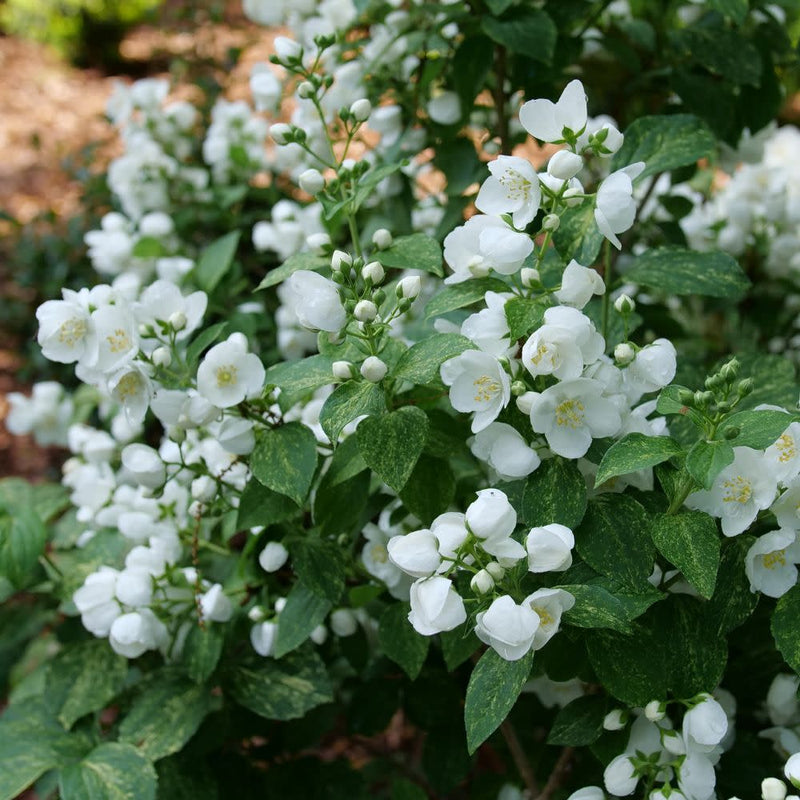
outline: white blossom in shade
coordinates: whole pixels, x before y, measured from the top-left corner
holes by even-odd
[[[621,417],[617,405],[611,400],[602,396],[603,387],[600,382],[589,378],[579,378],[557,384],[534,396],[531,401],[530,419],[533,430],[544,435],[553,452],[566,458],[575,459],[584,455],[590,447],[592,439],[611,436],[617,433],[621,425]]]
[[[508,294],[501,294],[489,291],[485,295],[486,308],[467,317],[462,324],[460,331],[462,335],[474,342],[481,351],[486,352],[497,357],[510,356],[516,348],[516,343],[510,341],[510,332],[505,312],[506,301],[514,295]]]
[[[268,64],[260,62],[253,65],[249,82],[250,91],[253,97],[254,104],[256,111],[275,110],[281,97],[282,89],[282,84],[275,73]]]
[[[678,770],[678,785],[681,791],[688,800],[706,800],[714,796],[714,789],[716,785],[716,775],[713,764],[709,757],[703,753],[695,750],[688,751]]]
[[[701,695],[701,701],[693,706],[685,713],[682,725],[682,731],[689,751],[696,751],[708,753],[722,741],[728,730],[728,718],[723,708],[715,698],[707,694]]]
[[[659,390],[666,386],[673,380],[676,370],[676,350],[672,343],[664,338],[659,338],[652,343],[640,349],[636,354],[634,360],[622,371],[627,396],[638,399],[642,394]]]
[[[567,85],[556,103],[546,99],[537,99],[526,102],[520,110],[519,118],[522,125],[531,135],[542,141],[554,143],[564,141],[565,129],[577,136],[587,124],[587,100],[583,84],[578,80],[573,80]]]
[[[605,285],[603,279],[596,270],[582,266],[572,259],[566,267],[562,276],[561,288],[555,292],[555,296],[559,303],[581,309],[589,302],[593,295],[603,295],[605,291]]]
[[[331,613],[329,621],[332,632],[339,637],[345,638],[355,634],[358,629],[358,621],[354,612],[348,608],[340,608],[335,610]]]
[[[205,292],[197,291],[185,297],[175,283],[164,280],[157,280],[145,288],[134,308],[136,319],[140,324],[150,325],[157,331],[160,323],[166,323],[176,313],[185,315],[186,323],[176,335],[176,340],[183,340],[193,333],[200,324],[207,307],[208,299]]]
[[[379,525],[370,522],[364,527],[362,534],[367,541],[360,554],[365,568],[369,574],[383,583],[391,590],[402,585],[406,574],[390,560],[387,545],[395,530],[387,524],[382,524],[389,520],[383,519]]]
[[[140,568],[126,568],[118,574],[115,589],[116,598],[125,605],[135,608],[149,605],[152,599],[153,591],[153,577],[148,570]]]
[[[476,434],[470,446],[471,451],[477,458],[488,463],[502,480],[512,480],[524,477],[532,473],[540,465],[540,458],[537,452],[531,448],[522,435],[513,427],[505,423],[493,422],[488,427]]]
[[[617,249],[621,249],[621,243],[616,234],[626,231],[633,225],[636,211],[636,204],[633,199],[633,181],[645,168],[644,162],[637,162],[611,174],[603,181],[598,189],[594,214],[596,223],[601,232]]]
[[[533,640],[533,649],[538,650],[545,646],[550,639],[558,632],[562,615],[565,611],[569,611],[575,604],[575,597],[566,590],[542,588],[527,596],[523,601],[523,605],[527,604],[539,617],[540,623]]]
[[[770,510],[775,514],[779,527],[786,528],[797,531],[800,530],[800,481],[796,478],[789,483],[787,489],[772,503]]]
[[[787,673],[779,673],[772,681],[768,690],[766,698],[766,705],[770,720],[774,726],[781,726],[796,725],[800,720],[800,704],[798,700],[797,693],[800,688],[800,677]]]
[[[289,556],[288,549],[281,543],[276,541],[272,541],[267,543],[259,555],[258,560],[262,569],[269,573],[275,572],[282,568],[287,561]]]
[[[445,361],[441,366],[440,371],[443,382],[450,387],[449,396],[453,408],[464,413],[475,412],[471,427],[473,433],[478,433],[494,421],[511,399],[511,379],[498,360],[492,355],[475,350],[468,350],[456,357]]]
[[[341,302],[337,285],[330,280],[317,273],[306,270],[298,270],[291,275],[285,284],[295,311],[302,326],[310,329],[334,332],[339,331],[345,324],[347,319],[345,310]]]
[[[463,225],[456,228],[448,234],[444,241],[444,259],[454,272],[445,279],[446,284],[458,283],[474,278],[487,276],[492,269],[502,274],[510,275],[516,273],[533,250],[533,240],[526,234],[515,231],[497,216],[477,215],[472,217]]]
[[[422,529],[402,535],[392,537],[387,544],[388,555],[392,562],[404,572],[412,577],[419,578],[430,576],[439,568],[441,561],[436,538],[430,530]]]
[[[721,519],[722,532],[726,536],[735,536],[746,530],[755,519],[759,511],[770,507],[777,489],[776,482],[769,470],[765,468],[763,454],[747,447],[734,447],[734,461],[720,472],[715,479],[711,489],[698,491],[690,494],[686,501],[686,507],[703,511]]]
[[[215,583],[199,597],[200,605],[200,612],[203,619],[223,623],[229,621],[233,614],[233,605],[230,599],[225,594],[221,584]]]
[[[605,788],[610,794],[620,797],[631,795],[635,790],[639,780],[630,757],[624,753],[613,759],[607,766],[603,774]]]
[[[134,362],[111,374],[108,379],[107,386],[110,395],[123,409],[128,420],[133,423],[139,423],[143,421],[153,395],[153,385],[151,379],[138,363]]]
[[[215,437],[221,446],[229,453],[237,455],[248,455],[255,448],[254,421],[232,417],[225,417],[214,432]]]
[[[74,592],[72,599],[81,616],[82,623],[86,629],[96,637],[107,637],[115,619],[121,615],[122,610],[116,598],[116,582],[120,573],[116,570],[103,565],[99,570],[87,576],[82,586]]]
[[[236,405],[247,398],[258,395],[264,386],[265,370],[260,358],[256,355],[248,352],[247,340],[243,335],[234,333],[227,340],[216,345],[207,352],[197,371],[197,388],[199,393],[216,407],[225,408]]]
[[[411,586],[410,595],[411,610],[408,616],[409,621],[416,631],[423,635],[432,635],[454,629],[466,621],[466,612],[462,598],[458,594],[450,580],[441,576],[419,579]]]
[[[796,584],[798,575],[797,564],[800,560],[800,543],[794,530],[786,529],[779,529],[760,536],[749,549],[745,558],[745,568],[752,592],[759,592],[773,598],[779,598]]]
[[[147,607],[136,611],[124,614],[116,618],[112,624],[109,633],[109,642],[113,650],[120,655],[130,659],[139,657],[148,650],[154,650],[166,644],[168,636],[166,627]]]
[[[794,787],[800,788],[800,752],[795,752],[786,762],[784,768],[785,777],[791,782]]]
[[[514,226],[521,230],[532,222],[539,210],[541,198],[540,183],[535,169],[527,160],[519,157],[501,155],[488,164],[490,175],[482,185],[475,201],[476,207],[485,214],[499,216],[506,213],[511,214]]]
[[[430,530],[436,539],[438,552],[442,558],[454,558],[458,549],[467,538],[468,532],[465,522],[465,514],[458,512],[446,512],[433,519]],[[443,562],[440,569],[446,568],[447,562]]]
[[[257,654],[263,657],[271,656],[274,648],[274,644],[277,631],[277,623],[273,621],[264,621],[252,626],[250,633],[250,640],[253,647]]]
[[[486,611],[480,612],[476,615],[475,633],[481,641],[490,646],[505,660],[514,661],[521,659],[529,652],[540,624],[540,618],[527,603],[517,604],[508,594],[495,599]]]
[[[4,422],[8,431],[15,435],[33,434],[37,444],[44,447],[52,445],[63,446],[67,445],[69,424],[73,413],[73,401],[66,395],[62,385],[54,380],[34,384],[30,398],[18,392],[9,392],[7,398],[10,408]]]
[[[160,487],[166,480],[166,467],[161,457],[157,451],[144,444],[134,443],[126,446],[122,451],[121,456],[122,464],[133,479],[141,486],[153,489]]]
[[[572,550],[575,542],[573,532],[566,526],[556,523],[552,523],[545,526],[535,527],[531,529],[526,538],[525,545],[528,556],[528,568],[530,572],[537,573],[566,571],[572,564]]]

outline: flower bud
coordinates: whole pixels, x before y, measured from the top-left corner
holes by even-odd
[[[796,788],[800,788],[800,753],[794,753],[787,761],[784,767],[784,773],[786,777],[792,784]]]
[[[538,393],[530,391],[516,398],[516,405],[520,412],[526,415],[530,415],[533,401],[538,395]]]
[[[747,378],[740,381],[737,387],[737,394],[742,397],[748,395],[753,392],[754,386],[754,380],[751,378]]]
[[[332,367],[332,371],[335,378],[340,381],[345,381],[350,380],[353,376],[353,366],[350,362],[343,360],[333,362]]]
[[[259,606],[254,606],[246,613],[249,619],[254,622],[259,622],[263,620],[266,615],[266,611],[263,607]]]
[[[520,274],[521,280],[524,287],[529,288],[539,285],[541,281],[539,270],[529,267],[525,267],[521,269]]]
[[[610,731],[616,731],[624,728],[627,720],[627,712],[622,709],[615,709],[605,715],[603,722],[603,729]]]
[[[599,156],[609,156],[617,152],[624,142],[624,136],[614,125],[607,123],[596,133],[594,138],[599,145],[594,148]]]
[[[367,120],[372,110],[371,102],[365,98],[360,99],[355,101],[350,107],[350,113],[357,122],[363,122]]]
[[[152,354],[151,358],[154,365],[160,367],[168,367],[172,361],[172,356],[170,350],[166,347],[162,346],[155,349]]]
[[[505,570],[498,562],[494,561],[486,565],[485,569],[494,580],[496,582],[501,581],[505,575]]]
[[[368,322],[372,321],[376,318],[378,311],[376,304],[370,300],[363,299],[359,301],[355,306],[353,314],[356,319],[361,322]]]
[[[259,555],[258,560],[261,567],[264,571],[270,573],[278,571],[285,564],[290,554],[282,543],[275,541],[269,541]]]
[[[617,344],[614,350],[614,358],[618,365],[624,366],[632,362],[635,357],[635,351],[632,345],[628,341]]]
[[[304,171],[299,177],[298,182],[301,188],[310,195],[315,195],[324,189],[325,185],[325,180],[321,173],[316,169],[311,168]]]
[[[396,293],[399,298],[413,300],[419,295],[421,287],[421,280],[419,276],[407,276],[399,281],[396,288]]]
[[[388,249],[392,245],[393,239],[392,235],[389,230],[382,228],[377,230],[373,233],[372,240],[373,244],[380,250]]]
[[[683,388],[678,390],[678,399],[680,403],[686,406],[692,406],[694,403],[695,396],[693,391]]]
[[[348,637],[356,633],[358,626],[357,618],[351,609],[345,608],[335,609],[331,614],[329,621],[331,629],[335,635],[343,638]]]
[[[181,331],[187,326],[187,318],[185,313],[181,311],[176,311],[171,314],[168,321],[173,330],[177,332]]]
[[[524,394],[528,390],[526,385],[523,381],[517,380],[512,382],[511,387],[511,393],[513,397],[518,397]]]
[[[202,475],[192,481],[191,486],[191,495],[193,499],[203,502],[208,502],[214,499],[217,493],[217,488],[216,481],[208,475]]]
[[[489,572],[485,569],[482,569],[472,577],[470,584],[470,587],[475,593],[480,595],[485,594],[490,591],[494,587],[495,583]]]
[[[583,160],[581,156],[568,150],[561,150],[554,154],[551,158],[548,164],[547,171],[551,176],[561,180],[568,180],[574,177],[579,172],[583,165]]]
[[[279,145],[285,145],[290,140],[293,130],[291,125],[284,123],[275,123],[270,126],[269,133],[272,139]]]
[[[785,800],[787,792],[787,788],[784,782],[776,778],[765,778],[761,784],[761,792],[762,800]]]
[[[374,285],[378,285],[384,280],[385,273],[383,268],[379,261],[371,261],[364,266],[361,271],[361,276],[365,281],[369,281]]]
[[[584,198],[582,197],[583,193],[581,189],[574,187],[565,190],[562,196],[562,199],[568,207],[575,207],[581,204]]]
[[[340,272],[352,265],[352,256],[344,251],[338,250],[334,250],[331,260],[331,267],[334,272]]]
[[[558,215],[554,214],[549,214],[544,217],[542,224],[542,229],[546,231],[554,232],[559,229],[560,223],[560,219]]]
[[[322,255],[331,244],[330,236],[326,233],[315,233],[309,235],[306,240],[306,243],[310,250],[315,254]]]
[[[374,383],[380,382],[385,376],[388,370],[387,365],[381,359],[376,356],[370,356],[362,363],[360,371],[361,375],[367,380]]]
[[[617,311],[622,314],[629,314],[635,310],[636,305],[633,299],[626,294],[621,294],[614,302],[614,306]]]
[[[316,92],[314,85],[308,81],[304,81],[299,84],[297,89],[297,93],[300,98],[304,99],[308,99],[314,96]]]
[[[664,704],[660,701],[656,700],[651,700],[645,707],[644,711],[646,718],[652,722],[657,722],[661,720],[665,717],[666,711]]]
[[[274,43],[275,53],[281,61],[287,62],[297,60],[302,56],[303,50],[302,46],[296,41],[284,36],[275,37]]]

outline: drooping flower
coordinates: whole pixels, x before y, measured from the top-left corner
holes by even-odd
[[[345,324],[347,318],[336,284],[319,274],[308,270],[298,270],[291,275],[285,284],[295,312],[301,325],[310,329],[332,332],[339,331]]]
[[[479,639],[490,646],[504,659],[510,661],[520,660],[531,648],[540,623],[539,615],[525,602],[518,604],[508,594],[495,599],[486,611],[477,613],[475,632]]]
[[[621,249],[621,243],[616,234],[626,231],[633,225],[636,211],[636,204],[633,199],[633,180],[640,175],[645,168],[645,162],[636,162],[609,175],[602,183],[598,189],[594,214],[597,225],[601,232],[617,249]]]
[[[466,619],[466,612],[463,601],[456,591],[451,581],[441,576],[419,579],[411,586],[410,595],[411,610],[408,617],[409,621],[417,632],[423,635],[431,635],[451,630],[462,624]]]
[[[566,136],[579,135],[587,124],[587,99],[582,82],[576,79],[567,84],[556,104],[546,99],[537,99],[528,101],[522,106],[519,116],[522,126],[533,136],[542,141],[556,143],[564,141]]]

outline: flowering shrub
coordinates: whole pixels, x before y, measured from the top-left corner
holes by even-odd
[[[168,101],[168,84],[150,80],[117,89],[108,106],[126,147],[107,172],[118,206],[84,237],[101,283],[45,301],[36,312],[42,354],[73,369],[83,387],[71,397],[54,381],[12,398],[8,429],[69,448],[61,487],[1,483],[0,547],[10,702],[0,721],[0,799],[29,787],[66,798],[223,796],[232,781],[242,796],[533,797],[599,800],[607,795],[698,800],[739,794],[784,800],[787,780],[800,787],[799,653],[800,424],[794,363],[778,355],[727,354],[712,329],[720,314],[740,314],[757,269],[735,257],[751,246],[769,266],[796,230],[796,186],[788,176],[762,210],[738,199],[736,186],[766,183],[743,166],[708,202],[697,191],[720,152],[714,133],[738,139],[742,128],[712,129],[692,111],[693,92],[719,70],[735,86],[766,91],[776,79],[770,49],[753,44],[775,28],[781,9],[724,3],[685,7],[671,31],[617,6],[587,16],[581,4],[533,6],[493,0],[477,15],[461,1],[438,5],[249,2],[244,11],[260,24],[289,23],[295,38],[277,37],[273,65],[257,65],[250,80],[254,103],[217,101],[206,129],[192,105]],[[719,34],[728,45],[688,60],[675,84],[683,107],[627,121],[589,115],[590,79],[561,79],[569,43],[582,46],[589,65],[619,30],[646,49],[657,32],[677,51]],[[525,92],[531,58],[554,72],[551,97]],[[797,258],[784,256],[777,277],[791,276]],[[393,720],[405,742],[379,736]],[[726,164],[744,158],[728,146]]]

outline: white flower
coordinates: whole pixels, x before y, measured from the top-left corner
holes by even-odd
[[[298,270],[292,274],[285,283],[300,324],[309,329],[337,332],[345,325],[347,317],[339,296],[339,291],[336,284],[319,274],[308,270]]]
[[[427,105],[427,110],[428,114],[433,121],[442,125],[452,125],[457,123],[461,119],[462,113],[461,105],[459,97],[455,92],[449,91],[445,91],[432,98]]]
[[[96,637],[103,637],[108,636],[112,624],[117,617],[121,615],[122,611],[116,599],[116,582],[119,575],[118,571],[109,567],[103,566],[97,571],[87,576],[83,584],[73,595],[73,601],[81,616],[82,623],[86,629]]]
[[[96,338],[97,346],[94,359],[90,361],[81,360],[79,364],[104,373],[108,373],[121,367],[131,361],[138,352],[138,338],[134,316],[129,309],[121,305],[106,304],[95,310],[91,317]]]
[[[581,156],[568,150],[560,150],[553,155],[548,163],[547,170],[550,175],[559,180],[568,180],[576,176],[583,166],[583,160]]]
[[[617,248],[621,250],[621,243],[616,234],[621,233],[629,229],[634,222],[636,210],[636,204],[633,199],[633,186],[632,182],[645,168],[644,162],[637,162],[609,175],[602,183],[598,189],[594,214],[597,225],[603,235]]]
[[[532,528],[526,538],[526,546],[528,557],[529,572],[538,573],[556,571],[564,571],[572,565],[572,555],[571,551],[574,546],[574,534],[567,526],[555,523],[544,526]]]
[[[253,65],[249,82],[250,90],[253,98],[256,111],[274,110],[281,98],[282,87],[281,82],[267,63],[257,63]]]
[[[443,363],[440,369],[442,380],[450,388],[449,397],[453,408],[462,412],[476,412],[471,425],[472,433],[477,433],[485,428],[496,419],[502,409],[509,403],[511,395],[509,376],[495,357],[477,350],[468,350],[458,356]]]
[[[582,266],[572,259],[566,267],[562,276],[561,288],[554,294],[560,303],[580,309],[586,305],[593,295],[601,295],[605,293],[605,285],[603,279],[596,270]]]
[[[274,648],[274,643],[277,632],[277,623],[273,621],[265,621],[255,624],[250,632],[250,640],[254,649],[259,655],[264,657],[271,656]]]
[[[466,620],[466,612],[463,601],[449,579],[439,576],[417,580],[412,586],[410,593],[411,612],[407,618],[417,632],[423,635],[431,635],[455,629]]]
[[[786,673],[778,673],[770,685],[766,698],[767,710],[772,724],[776,726],[784,726],[796,724],[799,720],[798,713],[800,706],[798,702],[797,693],[800,686],[800,680],[797,676]]]
[[[795,422],[788,426],[784,432],[765,452],[765,461],[770,464],[773,474],[778,482],[785,483],[795,478],[800,472],[800,423]],[[776,407],[768,407],[774,410],[783,410]],[[765,407],[761,405],[758,410]]]
[[[121,405],[128,420],[133,423],[142,423],[153,394],[153,385],[150,378],[136,361],[111,374],[107,382],[107,388],[112,398]]]
[[[10,392],[7,396],[10,408],[4,423],[9,432],[15,435],[24,435],[32,433],[37,443],[44,447],[52,445],[66,446],[68,437],[68,428],[73,410],[72,398],[67,397],[61,384],[53,381],[35,383],[30,399],[17,392]]]
[[[574,80],[567,84],[556,104],[546,99],[530,100],[523,105],[519,115],[520,123],[534,137],[542,141],[554,143],[564,141],[565,128],[574,135],[580,134],[587,122],[587,101],[583,84],[578,80]]]
[[[764,459],[762,454],[746,447],[736,447],[734,450],[735,460],[718,474],[710,490],[703,490],[690,494],[686,501],[687,507],[704,511],[721,519],[722,532],[726,536],[735,536],[747,529],[755,519],[759,511],[770,506],[776,491],[776,482],[769,470],[764,468]]]
[[[151,601],[153,592],[153,578],[148,570],[140,568],[126,568],[120,572],[117,578],[115,589],[116,598],[123,604],[136,608],[149,605]]]
[[[560,589],[554,589],[542,588],[523,599],[523,605],[527,605],[539,616],[540,624],[536,631],[532,646],[536,650],[541,649],[558,631],[562,614],[572,608],[575,602],[574,596],[568,592]]]
[[[572,793],[566,800],[605,800],[605,795],[602,789],[597,786],[589,786],[580,789]]]
[[[153,613],[150,609],[144,608],[140,610],[121,615],[115,619],[111,626],[109,634],[109,642],[113,650],[120,655],[130,659],[138,657],[148,650],[154,650],[165,644],[167,637],[167,631],[164,625]]]
[[[675,376],[676,368],[676,350],[670,341],[664,338],[659,338],[652,343],[640,349],[636,354],[633,360],[623,372],[625,384],[628,395],[637,398],[642,394],[659,390],[668,385]]]
[[[722,706],[710,694],[705,694],[700,702],[687,711],[683,719],[682,728],[683,734],[687,742],[687,749],[703,752],[708,752],[721,742],[728,730],[728,718]]]
[[[793,587],[797,581],[798,572],[796,564],[800,561],[800,546],[795,531],[783,528],[761,535],[749,549],[745,558],[745,570],[753,592],[759,591],[770,597],[779,598]]]
[[[481,540],[481,546],[487,552],[501,559],[518,560],[525,556],[525,551],[521,544],[510,538],[517,524],[517,514],[502,491],[495,489],[485,489],[477,492],[477,498],[465,511],[465,521],[470,531]]]
[[[789,779],[793,786],[800,788],[800,753],[794,753],[787,761],[784,767],[784,773],[787,779]]]
[[[465,514],[457,512],[446,512],[433,519],[430,530],[436,539],[438,552],[444,558],[454,558],[457,550],[467,538],[468,534],[465,522]],[[446,567],[446,562],[443,562],[442,567]]]
[[[398,297],[410,300],[415,299],[419,294],[421,290],[421,279],[419,275],[407,275],[400,280],[396,287],[396,293]]]
[[[340,608],[335,610],[331,613],[329,621],[331,629],[335,635],[344,638],[352,635],[357,631],[358,627],[357,617],[351,609],[347,608]]]
[[[247,339],[241,334],[234,333],[229,336],[227,340],[216,345],[207,352],[197,371],[197,388],[199,393],[211,403],[220,408],[227,408],[238,404],[247,398],[259,394],[264,385],[265,369],[258,355],[248,353]]]
[[[714,795],[714,790],[716,783],[716,776],[712,762],[703,752],[689,751],[680,766],[678,772],[678,786],[688,800],[706,800]]]
[[[762,800],[785,800],[787,792],[787,788],[784,782],[776,778],[765,778],[761,784],[761,792]]]
[[[622,709],[614,709],[605,715],[603,722],[603,727],[605,730],[614,731],[620,730],[625,727],[627,719],[627,712]]]
[[[383,360],[376,356],[368,356],[362,364],[360,370],[361,375],[368,381],[374,383],[378,383],[384,378],[388,371],[388,366]]]
[[[488,427],[476,434],[470,446],[471,452],[478,458],[488,463],[502,480],[511,480],[524,477],[532,473],[540,465],[540,458],[536,451],[531,448],[520,433],[513,427],[505,423],[493,422]]]
[[[491,647],[503,658],[509,661],[519,660],[531,649],[540,621],[538,615],[524,602],[519,605],[507,594],[494,600],[487,610],[477,614],[475,632],[479,639]]]
[[[126,446],[121,453],[122,464],[139,485],[153,489],[162,486],[166,478],[166,467],[161,457],[157,451],[146,445],[135,443]]]
[[[482,185],[475,202],[476,207],[485,214],[499,216],[507,213],[511,214],[514,226],[521,230],[531,223],[538,212],[541,199],[541,191],[538,176],[533,166],[525,159],[513,156],[501,155],[487,165],[491,174]]]
[[[604,784],[607,791],[616,796],[627,796],[633,794],[638,783],[639,777],[635,774],[633,765],[627,754],[621,754],[613,759],[607,766],[604,772]]]
[[[574,380],[564,381],[549,388],[532,398],[530,415],[533,431],[544,434],[551,449],[557,454],[572,459],[579,458],[587,452],[593,438],[613,436],[621,427],[621,418],[617,406],[610,400],[602,396],[603,387],[600,382],[589,378],[579,378]]]
[[[233,614],[233,606],[231,600],[224,594],[224,590],[220,584],[214,583],[207,591],[200,595],[199,599],[200,603],[200,612],[203,619],[218,622],[225,622],[229,621]]]
[[[208,298],[205,292],[198,291],[184,297],[176,283],[164,280],[157,280],[146,288],[142,293],[139,300],[134,306],[135,315],[138,322],[158,328],[158,322],[166,323],[173,314],[184,314],[185,322],[175,339],[182,340],[188,337],[199,325],[206,310]]]
[[[584,367],[583,356],[572,331],[560,326],[544,324],[534,332],[523,345],[521,358],[523,365],[532,376],[552,375],[560,380],[570,380],[580,377]]]
[[[505,293],[501,294],[490,291],[485,294],[484,299],[487,307],[467,317],[461,325],[461,334],[475,343],[479,349],[497,357],[510,356],[516,349],[516,343],[510,341],[510,332],[505,312],[505,304],[512,295]]]
[[[395,536],[390,539],[387,546],[388,555],[392,562],[407,574],[417,578],[423,578],[431,575],[439,568],[441,561],[437,540],[433,533],[427,529],[422,529],[403,535]]]
[[[94,362],[98,346],[94,328],[88,308],[88,299],[70,290],[64,289],[62,292],[63,300],[53,300],[47,301],[37,308],[36,315],[39,325],[37,340],[45,357],[52,361],[62,363],[85,362],[90,364]]]
[[[288,559],[289,555],[288,551],[282,543],[276,541],[272,541],[267,543],[259,555],[258,560],[261,567],[268,573],[275,572],[282,568]]]

